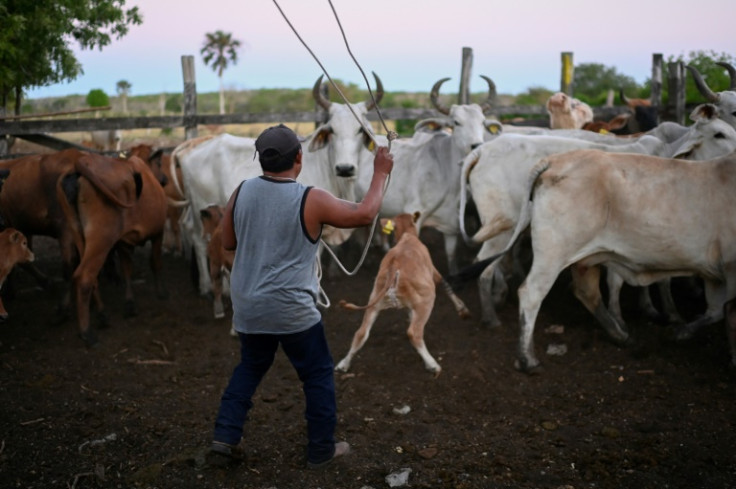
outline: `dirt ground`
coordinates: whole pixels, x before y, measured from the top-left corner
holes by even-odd
[[[58,322],[54,311],[64,291],[55,242],[36,239],[37,266],[57,279],[51,291],[39,289],[27,273],[15,272],[15,294],[4,301],[11,317],[0,329],[0,482],[4,488],[388,488],[391,474],[408,473],[408,488],[736,488],[736,394],[723,325],[714,325],[685,345],[667,342],[667,327],[637,319],[630,289],[625,289],[624,310],[637,343],[624,349],[612,345],[571,293],[563,276],[544,304],[535,333],[537,352],[546,370],[533,377],[513,370],[517,338],[516,299],[500,311],[504,326],[494,331],[482,327],[475,283],[459,292],[475,317],[462,322],[447,298],[440,293],[426,331],[427,345],[444,370],[434,379],[405,338],[406,312],[393,310],[382,313],[365,348],[355,358],[350,373],[336,375],[339,416],[337,435],[352,444],[352,454],[319,472],[304,469],[305,427],[301,386],[282,352],[256,394],[243,445],[248,461],[235,467],[215,468],[203,465],[203,453],[210,440],[219,397],[238,358],[238,342],[228,334],[229,318],[213,320],[211,300],[199,296],[191,280],[188,260],[166,254],[164,274],[170,297],[162,301],[155,296],[147,248],[137,249],[135,285],[139,315],[123,318],[122,286],[103,276],[100,285],[111,327],[99,331],[101,345],[88,350],[78,337],[75,321]],[[357,275],[325,278],[324,287],[334,305],[342,298],[359,303],[366,302],[381,254],[373,250]],[[362,314],[332,307],[324,312],[327,335],[336,362],[345,354]],[[422,232],[440,271],[447,270],[438,234]],[[690,314],[703,304],[680,292],[678,302]],[[550,344],[567,346],[565,355],[544,354]],[[473,255],[465,248],[460,258],[467,263]],[[562,332],[550,332],[553,325],[563,326]]]

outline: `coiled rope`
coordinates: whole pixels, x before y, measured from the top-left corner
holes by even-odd
[[[279,5],[277,0],[272,0],[286,22],[299,40],[318,64],[332,86],[344,101],[355,118],[374,143],[374,148],[378,147],[372,129],[366,127],[363,121],[354,111],[350,102],[333,80],[319,59],[300,35]],[[352,52],[340,20],[331,0],[327,0],[341,32],[345,45],[350,56],[362,75],[379,118],[380,122],[387,134],[389,152],[391,148],[391,142],[398,137],[397,133],[388,129],[364,71]],[[363,264],[372,240],[378,218],[378,213],[374,218],[361,258],[353,271],[349,271],[345,268],[332,249],[321,239],[322,244],[344,273],[349,276],[355,275]],[[327,301],[321,305],[329,308],[329,300],[320,285],[320,294]],[[390,174],[384,185],[384,195],[388,187],[390,180]],[[322,276],[321,265],[317,275]]]

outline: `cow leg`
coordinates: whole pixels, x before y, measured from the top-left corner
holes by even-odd
[[[225,312],[222,298],[223,292],[223,281],[222,266],[214,260],[209,259],[210,276],[213,288],[213,297],[214,317],[218,319],[225,317]]]
[[[414,305],[410,312],[410,323],[407,331],[407,335],[412,345],[419,354],[423,361],[426,369],[431,372],[437,377],[441,372],[441,367],[428,351],[424,339],[424,330],[433,309],[435,296],[433,295],[422,300],[422,302]]]
[[[546,296],[557,278],[560,271],[536,269],[532,264],[532,268],[526,279],[518,289],[519,305],[519,316],[520,332],[517,355],[515,366],[518,370],[528,373],[535,373],[540,367],[540,363],[534,352],[533,335],[537,316],[543,300]]]
[[[733,299],[726,303],[725,308],[727,335],[729,342],[731,358],[731,367],[736,368],[736,299]]]
[[[9,315],[5,308],[1,296],[0,299],[0,324],[5,322],[8,319]]]
[[[622,277],[611,269],[609,267],[606,272],[606,280],[608,291],[608,307],[609,311],[621,324],[625,324],[622,314],[620,303],[620,295],[624,282]]]
[[[680,341],[688,340],[693,337],[697,331],[703,327],[714,323],[720,321],[723,317],[724,310],[722,306],[726,300],[726,291],[722,284],[715,283],[709,280],[704,280],[707,309],[703,315],[688,323],[680,327],[675,334],[675,340]]]
[[[168,292],[165,284],[162,278],[162,273],[163,263],[162,259],[163,247],[163,234],[160,234],[151,239],[151,253],[149,257],[149,265],[153,274],[156,293],[158,299],[163,300],[168,299]]]
[[[504,304],[508,288],[505,280],[503,274],[497,266],[491,264],[483,271],[478,280],[478,285],[481,308],[481,323],[490,328],[496,328],[501,326],[501,322],[496,313],[496,306]]]
[[[456,295],[449,284],[445,279],[440,276],[440,281],[443,288],[445,292],[452,302],[455,307],[457,312],[459,316],[463,319],[469,318],[471,316],[470,312],[467,308],[463,301]],[[436,275],[440,274],[435,270]]]
[[[600,266],[586,266],[578,264],[574,264],[571,268],[574,290],[574,294],[583,304],[596,318],[612,340],[618,344],[625,344],[629,337],[628,333],[624,324],[618,320],[608,310],[603,303],[600,291]]]
[[[132,262],[133,248],[130,246],[122,244],[116,247],[119,257],[121,270],[124,280],[125,294],[124,317],[128,318],[136,316],[138,314],[132,287]]]
[[[448,262],[448,270],[450,275],[456,274],[459,270],[457,262],[457,252],[458,238],[457,234],[443,234],[444,240],[444,246]]]
[[[72,277],[75,285],[76,297],[77,315],[81,337],[88,346],[96,346],[99,341],[90,324],[90,301],[93,295],[97,293],[97,278],[105,262],[107,256],[114,247],[114,243],[101,241],[97,242],[91,240],[87,237],[84,253]]]
[[[370,335],[370,331],[381,309],[379,304],[367,309],[364,314],[361,325],[359,328],[354,334],[348,354],[339,362],[335,368],[336,371],[347,372],[350,367],[352,359],[357,352],[362,348]]]
[[[664,315],[668,324],[681,324],[685,322],[680,315],[675,304],[672,294],[671,285],[671,279],[664,279],[656,283],[658,288],[662,310],[662,315]]]

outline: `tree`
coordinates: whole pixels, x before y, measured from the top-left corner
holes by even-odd
[[[585,63],[575,66],[573,83],[574,85],[574,96],[591,105],[604,105],[609,90],[613,90],[616,93],[623,89],[625,93],[636,96],[640,93],[640,87],[632,77],[618,73],[614,67],[607,67],[602,64],[596,63]]]
[[[233,38],[231,33],[227,33],[218,29],[215,33],[206,33],[204,44],[200,51],[205,65],[211,65],[212,69],[217,73],[220,85],[219,94],[220,110],[220,114],[224,114],[224,96],[223,73],[230,63],[236,64],[238,59],[237,50],[242,43],[238,40]]]
[[[0,110],[4,110],[11,94],[15,94],[15,109],[19,111],[23,89],[73,80],[84,72],[71,48],[71,44],[76,42],[83,49],[103,48],[111,43],[113,39],[120,39],[128,33],[129,26],[140,24],[142,20],[137,7],[124,10],[125,0],[36,0],[32,2],[25,0],[6,0],[0,4],[0,65]]]
[[[101,89],[91,89],[86,98],[87,104],[91,107],[105,107],[109,105],[109,98],[107,94]]]
[[[127,104],[127,97],[130,92],[131,84],[126,80],[119,80],[116,85],[116,90],[118,94],[121,98],[122,104],[122,112],[126,115],[128,111]]]
[[[729,90],[730,86],[730,77],[723,67],[715,64],[717,62],[725,62],[733,65],[736,64],[736,58],[730,54],[724,53],[717,53],[714,51],[701,51],[691,51],[687,56],[681,55],[677,57],[669,56],[663,66],[663,95],[668,96],[668,86],[667,82],[670,63],[681,62],[685,65],[693,66],[701,75],[703,79],[714,92]],[[691,76],[686,71],[686,103],[691,104],[703,103],[704,99]]]

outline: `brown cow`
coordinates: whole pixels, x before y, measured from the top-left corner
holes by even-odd
[[[224,211],[224,207],[213,204],[200,211],[200,216],[203,226],[203,230],[205,241],[209,236],[207,251],[210,277],[213,285],[214,301],[214,318],[221,318],[225,316],[224,308],[222,300],[223,288],[223,276],[231,271],[234,259],[235,252],[224,248],[222,244],[222,227],[221,222]],[[230,333],[234,333],[233,329]]]
[[[35,259],[32,252],[28,247],[27,238],[19,231],[12,228],[8,228],[0,232],[0,288],[1,288],[7,276],[16,264],[31,262]],[[0,297],[0,323],[8,319],[8,315]]]
[[[80,261],[72,277],[76,294],[77,313],[81,337],[92,347],[99,341],[90,326],[89,315],[90,296],[97,288],[97,277],[109,253],[114,249],[118,252],[124,277],[126,278],[126,306],[129,311],[135,308],[130,278],[133,247],[151,241],[151,264],[159,298],[167,295],[159,278],[161,267],[161,248],[167,203],[163,188],[149,166],[139,158],[134,156],[127,160],[115,159],[97,155],[85,154],[76,161],[76,173],[58,181],[57,195],[74,235],[74,242],[80,256]]]
[[[58,240],[62,257],[64,277],[69,280],[78,260],[74,247],[73,239],[60,206],[56,198],[55,188],[59,179],[64,175],[74,172],[75,162],[83,153],[75,149],[70,149],[49,154],[37,154],[0,162],[0,169],[9,171],[0,196],[0,217],[5,226],[16,228],[27,236],[30,242],[34,235],[47,236]],[[48,278],[34,267],[23,267],[33,275],[45,288],[49,282]],[[60,309],[63,313],[68,308],[69,300],[68,295],[64,300]]]
[[[412,214],[400,214],[393,220],[381,219],[384,229],[390,221],[395,228],[396,245],[387,252],[382,261],[367,305],[359,306],[341,301],[340,305],[348,309],[365,310],[361,325],[354,335],[349,352],[334,369],[345,372],[349,369],[352,358],[363,346],[368,338],[372,326],[381,310],[389,308],[408,308],[410,312],[410,323],[407,333],[412,345],[423,359],[426,369],[438,376],[442,368],[427,350],[424,340],[424,329],[433,309],[436,295],[436,285],[441,284],[455,306],[461,319],[469,318],[470,314],[463,302],[453,292],[449,285],[433,265],[430,254],[426,246],[420,241],[415,224],[419,216],[419,211]]]
[[[172,252],[176,255],[183,255],[183,246],[181,238],[180,221],[183,207],[188,205],[184,196],[175,182],[178,182],[180,187],[182,180],[181,169],[177,164],[172,170],[171,154],[158,149],[151,157],[151,162],[157,164],[167,179],[164,190],[168,200],[167,217],[163,241],[163,252]],[[176,175],[172,175],[172,171],[175,171]]]

